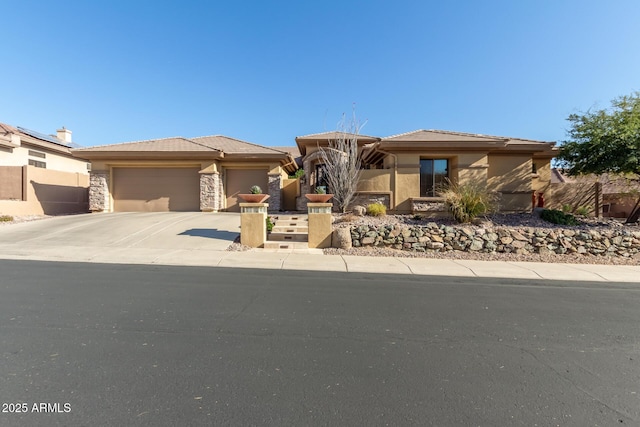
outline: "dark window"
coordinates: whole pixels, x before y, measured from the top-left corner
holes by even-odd
[[[46,168],[46,164],[45,162],[29,159],[28,163],[31,167],[32,166],[40,168]]]
[[[532,163],[532,173],[535,174],[537,173],[537,165],[534,163]]]
[[[444,185],[448,176],[448,159],[420,159],[420,196],[425,197],[434,197],[442,185]]]
[[[46,158],[46,154],[44,153],[32,150],[29,150],[28,152],[29,156],[41,158]]]
[[[323,164],[317,164],[315,168],[316,170],[316,188],[322,186],[327,187],[325,188],[328,194],[329,193],[330,193],[329,189],[329,185],[327,177],[326,166]]]

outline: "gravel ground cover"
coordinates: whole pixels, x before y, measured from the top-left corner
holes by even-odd
[[[34,221],[51,218],[53,216],[45,215],[24,215],[22,216],[10,216],[14,219],[11,221],[0,221],[0,226],[26,222]]]

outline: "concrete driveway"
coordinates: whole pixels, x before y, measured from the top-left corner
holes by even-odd
[[[0,226],[0,254],[26,256],[31,254],[53,256],[59,254],[61,259],[66,258],[75,253],[75,258],[90,260],[97,258],[106,261],[110,258],[116,258],[126,262],[129,256],[135,258],[136,253],[155,254],[160,257],[170,257],[172,251],[197,251],[201,252],[224,251],[240,233],[240,215],[236,213],[165,212],[151,213],[130,212],[132,213],[107,213],[64,216],[24,223]]]

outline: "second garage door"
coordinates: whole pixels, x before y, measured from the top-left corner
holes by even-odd
[[[151,212],[172,211],[200,211],[200,205],[200,178],[198,168],[115,168],[113,172],[114,210],[118,212],[135,211]]]
[[[239,203],[241,202],[238,198],[238,194],[245,193],[249,193],[252,186],[257,185],[261,187],[263,193],[268,194],[268,180],[267,169],[226,169],[226,195],[227,211],[236,212],[240,211]]]

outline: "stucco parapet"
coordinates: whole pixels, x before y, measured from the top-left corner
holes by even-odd
[[[445,199],[441,197],[421,197],[417,198],[410,198],[411,208],[411,213],[424,212],[430,213],[437,212],[446,212]]]
[[[393,209],[392,202],[392,192],[388,192],[380,191],[382,192],[372,191],[360,191],[355,194],[352,202],[350,203],[349,208],[353,208],[353,206],[366,206],[370,204],[380,203],[389,209]]]

